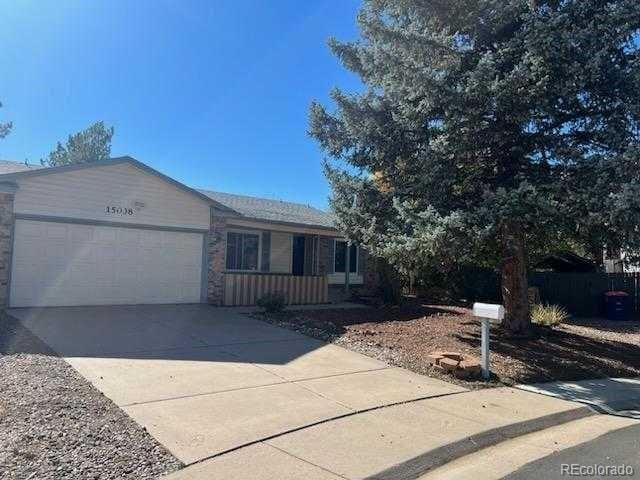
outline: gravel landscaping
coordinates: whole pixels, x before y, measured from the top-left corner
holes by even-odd
[[[612,322],[600,319],[573,319],[554,330],[538,329],[534,337],[527,339],[514,339],[499,328],[491,328],[491,365],[495,377],[492,383],[460,380],[441,372],[430,364],[427,357],[433,351],[446,350],[478,357],[480,353],[480,326],[467,308],[447,305],[430,305],[412,300],[400,307],[292,311],[274,315],[256,314],[264,320],[327,341],[420,373],[440,378],[472,388],[480,388],[497,384],[530,383],[558,380],[573,380],[603,377],[640,377],[640,322]]]
[[[89,384],[64,361],[53,353],[40,341],[9,316],[3,315],[0,319],[0,479],[137,479],[151,479],[180,468],[182,464],[114,404]]]

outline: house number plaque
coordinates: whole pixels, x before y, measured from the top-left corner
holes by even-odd
[[[106,213],[110,215],[129,216],[135,215],[134,214],[134,209],[129,207],[113,206],[106,206]]]

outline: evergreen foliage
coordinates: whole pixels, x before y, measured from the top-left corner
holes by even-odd
[[[50,152],[46,160],[41,160],[41,163],[51,167],[59,166],[103,160],[110,158],[111,148],[111,142],[114,132],[113,127],[107,128],[101,120],[93,124],[86,129],[69,136],[65,145],[58,141],[55,151]]]
[[[640,52],[638,41],[640,10],[635,0],[365,0],[358,16],[360,39],[352,42],[329,41],[330,48],[346,68],[358,75],[366,88],[352,95],[335,88],[331,95],[336,108],[331,110],[315,102],[311,105],[309,131],[326,153],[325,171],[332,187],[331,204],[341,229],[352,239],[405,272],[459,262],[492,259],[502,270],[503,295],[508,314],[505,326],[516,332],[525,333],[530,323],[526,292],[526,262],[532,249],[547,248],[557,242],[580,245],[588,252],[607,244],[640,252]]]

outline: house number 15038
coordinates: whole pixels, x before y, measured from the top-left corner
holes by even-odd
[[[132,208],[116,206],[106,206],[106,213],[108,214],[115,215],[130,216],[134,214],[134,210]]]

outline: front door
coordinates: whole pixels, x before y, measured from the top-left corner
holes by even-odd
[[[304,275],[305,244],[305,236],[294,236],[293,241],[292,256],[293,254],[292,263],[292,274],[298,276]]]

